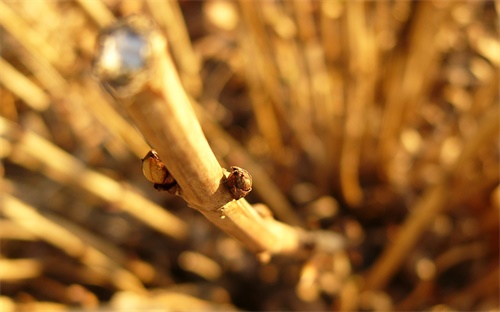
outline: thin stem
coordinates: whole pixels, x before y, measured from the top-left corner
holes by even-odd
[[[227,143],[230,147],[228,152],[221,156],[227,161],[236,160],[244,164],[247,170],[252,173],[254,181],[253,189],[257,192],[260,198],[269,205],[275,215],[282,221],[295,226],[303,226],[304,222],[293,209],[287,199],[278,188],[276,184],[267,173],[249,154],[242,146],[214,121],[208,115],[201,105],[199,105],[192,101],[195,108],[203,129],[207,134],[209,140],[216,151],[219,145],[225,146]],[[227,150],[224,148],[219,148],[219,150]]]
[[[148,0],[146,2],[152,15],[159,24],[169,41],[172,55],[178,66],[180,78],[187,91],[194,96],[198,96],[201,90],[202,84],[199,74],[200,68],[200,62],[193,50],[186,25],[182,15],[181,10],[177,1],[164,1]]]
[[[39,111],[43,111],[47,109],[50,104],[50,100],[43,90],[42,90],[34,83],[2,58],[0,58],[0,69],[2,73],[0,76],[0,82],[4,85],[11,91],[22,99],[33,109]]]
[[[426,228],[429,227],[434,217],[447,207],[446,202],[450,198],[449,189],[449,181],[453,181],[460,173],[460,169],[464,167],[470,161],[481,145],[485,145],[498,135],[499,127],[499,110],[497,106],[493,104],[489,110],[485,112],[480,124],[481,126],[469,140],[462,151],[461,155],[454,164],[452,169],[442,179],[439,183],[429,188],[419,201],[411,209],[412,213],[407,219],[401,228],[395,240],[384,251],[368,274],[365,287],[370,290],[376,290],[384,288],[391,278],[401,265]]]
[[[115,284],[118,289],[128,290],[141,293],[145,293],[145,289],[137,278],[131,273],[123,268],[111,258],[96,248],[92,243],[90,239],[92,235],[83,231],[76,234],[60,224],[67,224],[67,220],[58,222],[56,217],[49,218],[40,214],[32,207],[10,195],[4,194],[1,199],[2,206],[0,205],[2,213],[19,225],[44,240],[59,248],[71,256],[79,259],[86,265],[97,272],[106,276]]]
[[[34,133],[27,131],[22,131],[14,124],[0,117],[0,136],[10,143],[11,153],[9,157],[11,161],[25,167],[29,168],[34,165],[50,178],[63,184],[70,183],[127,212],[151,227],[168,236],[181,240],[186,237],[187,229],[184,222],[161,207],[143,197],[129,188],[100,173],[87,169],[83,163],[51,143]]]
[[[106,7],[104,3],[100,1],[86,0],[76,0],[80,5],[100,27],[105,27],[114,22],[115,18],[112,12]]]

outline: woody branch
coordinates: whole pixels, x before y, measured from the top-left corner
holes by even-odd
[[[281,254],[294,253],[312,246],[324,250],[333,251],[343,248],[344,242],[340,235],[329,232],[308,232],[277,221],[271,217],[259,215],[245,199],[234,200],[225,183],[228,172],[220,166],[205,137],[188,98],[183,88],[172,60],[166,49],[166,41],[149,20],[136,16],[122,21],[102,33],[99,43],[99,47],[94,66],[94,71],[101,83],[127,110],[133,121],[151,146],[157,150],[161,158],[181,189],[180,194],[190,207],[198,210],[217,226],[240,241],[251,250],[268,258],[272,254]]]

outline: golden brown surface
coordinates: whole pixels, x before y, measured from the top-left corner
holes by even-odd
[[[499,222],[500,200],[499,173],[499,81],[500,51],[498,2],[488,1],[222,1],[8,1],[0,1],[0,153],[2,157],[0,218],[0,311],[54,311],[72,308],[116,310],[219,310],[488,310],[499,309]],[[341,232],[353,245],[333,254],[315,250],[295,256],[277,256],[264,265],[242,245],[220,231],[178,197],[156,190],[142,174],[141,159],[150,150],[122,107],[100,88],[90,71],[98,32],[119,18],[137,13],[153,17],[165,34],[171,54],[187,94],[201,104],[195,107],[207,140],[223,167],[238,166],[248,170],[253,179],[252,191],[246,198],[262,218],[276,217],[279,221],[311,231]]]

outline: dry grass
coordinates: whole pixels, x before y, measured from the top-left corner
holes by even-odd
[[[286,310],[484,310],[499,309],[499,149],[499,4],[491,1],[348,2],[326,1],[134,1],[80,1],[74,2],[0,1],[1,50],[0,69],[0,138],[2,162],[0,243],[0,310],[55,310],[73,308],[202,310],[207,309]],[[279,256],[261,265],[252,253],[218,230],[176,196],[156,192],[141,173],[140,160],[150,148],[129,119],[127,112],[99,87],[89,74],[96,38],[100,30],[120,17],[136,13],[152,16],[164,32],[175,65],[211,147],[222,166],[236,165],[247,169],[254,177],[254,191],[246,198],[261,212],[265,204],[279,221],[307,230],[340,231],[354,245],[343,251],[332,253],[315,250],[291,256]]]

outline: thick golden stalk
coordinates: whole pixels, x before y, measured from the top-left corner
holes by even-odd
[[[136,16],[120,22],[103,33],[99,45],[100,49],[95,62],[94,70],[101,82],[127,109],[134,122],[151,146],[155,148],[168,169],[180,187],[180,194],[191,207],[198,210],[225,232],[241,241],[250,250],[265,255],[296,252],[306,246],[334,250],[341,248],[343,241],[337,234],[309,233],[276,221],[270,217],[261,217],[244,198],[235,201],[226,184],[227,171],[221,168],[204,135],[189,99],[183,88],[172,60],[166,49],[165,40],[151,23],[141,17]],[[325,235],[330,238],[325,240]]]

